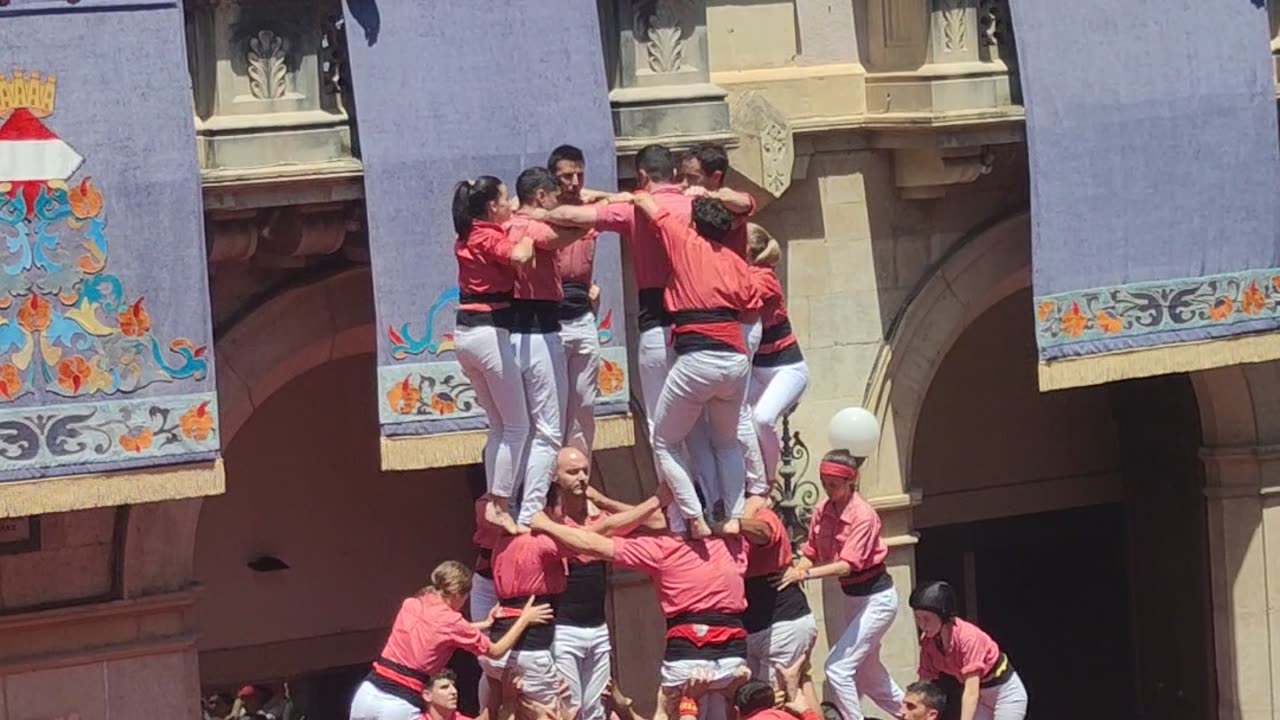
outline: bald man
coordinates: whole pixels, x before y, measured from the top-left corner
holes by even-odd
[[[562,548],[568,567],[566,588],[554,601],[555,619],[554,657],[559,672],[567,681],[571,696],[570,707],[579,707],[581,720],[603,720],[606,716],[602,700],[610,674],[611,643],[605,613],[607,582],[606,564],[601,560]],[[654,497],[635,507],[601,497],[614,512],[604,510],[589,498],[590,462],[583,452],[574,447],[565,447],[559,451],[556,462],[553,489],[548,505],[555,522],[604,536],[624,535],[643,523],[660,529],[664,523],[658,500]]]

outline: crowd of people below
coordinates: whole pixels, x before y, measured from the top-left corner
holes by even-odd
[[[1008,658],[985,632],[960,617],[955,592],[945,581],[915,587],[909,601],[920,636],[919,681],[904,691],[880,660],[881,641],[900,610],[878,514],[857,490],[863,455],[842,447],[825,454],[818,470],[826,496],[813,510],[806,541],[797,555],[770,498],[781,454],[776,422],[803,394],[809,376],[774,269],[782,249],[766,229],[748,221],[757,206],[750,195],[726,187],[727,155],[718,145],[700,146],[680,159],[661,145],[649,145],[636,154],[634,192],[607,192],[584,189],[585,157],[571,145],[555,149],[546,164],[519,173],[513,202],[503,181],[488,175],[457,184],[453,205],[459,296],[454,335],[457,358],[486,414],[485,491],[476,501],[475,565],[446,560],[432,572],[430,585],[402,603],[382,652],[352,700],[350,720],[443,720],[456,710],[456,681],[443,670],[457,648],[476,654],[484,674],[478,690],[486,717],[519,715],[588,720],[627,716],[609,689],[612,648],[605,610],[609,566],[638,571],[649,577],[667,626],[654,719],[798,716],[861,720],[863,695],[892,716],[917,720],[942,713],[947,697],[929,682],[945,674],[960,682],[959,720],[1022,720],[1028,697]],[[634,506],[607,497],[590,486],[599,344],[594,317],[602,291],[592,280],[595,244],[600,232],[617,232],[628,251],[638,307],[637,372],[658,483],[655,495]],[[830,703],[819,703],[808,668],[818,628],[801,585],[828,577],[839,582],[848,625],[822,661]]]

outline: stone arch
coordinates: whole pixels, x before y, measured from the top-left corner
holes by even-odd
[[[255,409],[290,380],[332,360],[375,351],[372,281],[368,267],[339,272],[320,281],[288,289],[259,306],[217,339],[215,346],[216,375],[224,450]],[[125,598],[181,589],[193,581],[196,531],[203,499],[193,499],[133,506],[125,509],[120,552],[120,585]]]
[[[882,435],[876,455],[869,462],[866,477],[879,496],[909,491],[915,430],[929,386],[951,346],[974,320],[999,301],[1031,284],[1030,213],[1021,212],[982,225],[960,241],[923,279],[893,324],[869,379],[864,405],[881,419]],[[1190,374],[1201,411],[1202,436],[1205,447],[1256,446],[1261,436],[1280,442],[1280,398],[1272,391],[1280,385],[1280,369],[1273,364],[1228,367]]]

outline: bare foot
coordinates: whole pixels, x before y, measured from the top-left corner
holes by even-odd
[[[502,505],[502,501],[495,498],[485,507],[485,520],[490,523],[500,528],[507,533],[513,535],[519,534],[519,528],[511,516]]]
[[[739,519],[730,518],[720,523],[716,523],[712,528],[714,533],[719,536],[735,536],[740,534],[741,530],[741,524]]]
[[[704,518],[700,517],[688,521],[689,527],[689,534],[692,539],[703,539],[712,535],[711,529]]]

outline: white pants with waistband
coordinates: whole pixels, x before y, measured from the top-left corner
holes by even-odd
[[[577,319],[562,321],[561,337],[567,364],[567,401],[565,407],[566,430],[564,444],[579,449],[589,458],[594,445],[595,425],[595,403],[598,393],[598,376],[600,364],[599,334],[594,313],[588,312]]]
[[[560,677],[551,649],[545,650],[513,650],[498,659],[483,657],[478,658],[479,664],[484,674],[491,678],[500,679],[506,670],[511,670],[523,678],[522,692],[528,699],[540,704],[555,704],[560,696]],[[482,709],[487,705],[489,693],[487,684],[482,677],[480,701]]]
[[[776,478],[781,454],[781,441],[777,425],[781,417],[798,402],[807,386],[808,378],[807,364],[802,362],[774,367],[753,367],[751,381],[748,391],[748,404],[753,407],[752,417],[761,452],[765,475],[771,484]]]
[[[522,464],[522,456],[529,437],[529,414],[521,372],[516,363],[514,350],[508,330],[490,326],[456,328],[454,334],[455,352],[462,370],[474,388],[477,402],[486,414],[489,428],[484,457],[487,491],[494,496],[510,499],[518,484],[517,470]]]
[[[718,486],[728,517],[741,517],[744,499],[744,461],[737,435],[739,413],[744,397],[749,364],[745,355],[735,352],[700,350],[679,355],[667,378],[657,405],[653,442],[660,477],[671,488],[675,501],[668,510],[668,523],[673,531],[680,532],[686,528],[685,520],[700,517],[703,513],[688,462],[679,450],[705,409],[709,424],[710,440],[716,459]]]
[[[473,622],[480,622],[486,619],[491,611],[498,603],[493,579],[477,574],[473,574],[471,589],[469,597],[469,619]],[[487,693],[487,683],[483,675],[479,679],[478,690],[483,698]]]
[[[1006,681],[994,687],[980,689],[978,707],[974,716],[974,720],[1022,720],[1026,717],[1028,705],[1028,696],[1020,677],[1014,672]]]
[[[611,673],[611,644],[608,625],[589,628],[556,624],[553,654],[559,673],[567,682],[571,698],[570,707],[580,707],[579,720],[604,720],[605,714],[602,698]]]
[[[868,596],[844,596],[848,625],[837,643],[831,648],[825,663],[826,682],[835,703],[845,720],[863,720],[859,694],[864,694],[893,717],[900,709],[903,692],[889,674],[880,658],[881,642],[898,612],[898,595],[892,587]]]
[[[793,664],[809,651],[817,637],[817,626],[813,614],[807,614],[799,618],[775,622],[768,628],[749,634],[747,638],[748,664],[754,679],[772,683],[776,682],[775,666],[787,667]]]
[[[660,672],[660,683],[662,688],[680,687],[690,680],[696,673],[706,673],[711,679],[709,690],[723,690],[731,686],[740,670],[747,666],[744,658],[725,658],[718,660],[685,660],[663,661]],[[728,720],[728,702],[723,693],[708,692],[699,701],[700,710],[699,715],[700,720]],[[670,720],[675,720],[677,715],[673,714]]]
[[[517,365],[520,369],[529,414],[533,429],[523,467],[523,497],[518,515],[518,524],[528,526],[534,515],[545,507],[547,494],[554,472],[556,456],[561,447],[564,434],[564,409],[567,397],[567,375],[564,351],[560,335],[556,333],[518,333],[513,335]]]
[[[421,710],[403,699],[387,693],[366,681],[361,683],[352,700],[349,716],[350,720],[419,720],[423,715]]]
[[[716,479],[719,473],[716,463],[716,456],[710,438],[709,419],[706,412],[691,431],[686,441],[686,448],[693,466],[695,476],[708,507],[714,507],[718,501],[724,500]],[[745,491],[752,494],[763,494],[768,491],[769,485],[750,405],[745,398],[738,416],[737,435],[743,458],[745,470]],[[748,362],[760,344],[761,326],[758,322],[741,325],[744,341],[748,350]],[[749,373],[744,393],[749,397],[751,378]],[[728,513],[729,503],[726,499],[726,517],[737,517]]]

